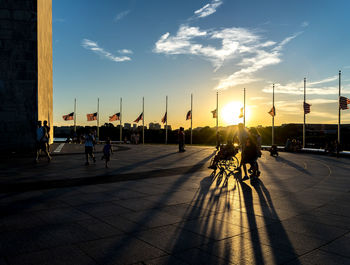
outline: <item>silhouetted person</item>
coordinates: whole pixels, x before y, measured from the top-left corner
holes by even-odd
[[[244,180],[248,179],[247,169],[245,163],[242,163],[243,158],[245,150],[245,146],[247,138],[248,138],[249,134],[243,123],[239,123],[241,124],[238,124],[238,129],[234,136],[236,138],[238,138],[241,151],[241,161],[239,167],[239,169],[240,171],[242,166],[244,171],[244,176],[243,180]]]
[[[185,137],[184,128],[182,127],[180,127],[178,134],[179,151],[180,152],[185,152],[184,146],[185,144]]]
[[[252,173],[251,176],[251,178],[257,177],[258,176],[257,171],[258,171],[257,164],[257,160],[258,156],[257,147],[256,143],[253,141],[251,137],[248,137],[246,140],[245,149],[244,153],[243,153],[241,162],[245,165],[246,164],[250,164],[250,169]],[[246,176],[241,180],[246,180],[249,178]]]
[[[286,140],[285,149],[285,151],[290,151],[291,147],[291,142],[289,138]]]
[[[222,143],[223,145],[223,137],[221,132],[219,131],[218,130],[217,137],[217,144],[216,149],[219,150],[219,148],[221,145]]]
[[[48,122],[45,120],[43,123],[43,127],[45,127],[46,131],[46,137],[47,151],[50,152],[50,144],[49,146],[50,140],[50,126],[48,126]]]
[[[139,145],[140,135],[138,132],[135,137],[135,142],[137,145],[138,143]]]
[[[217,165],[220,160],[226,160],[230,158],[231,157],[235,156],[237,152],[235,147],[234,146],[232,141],[228,141],[226,145],[221,145],[219,150],[213,159],[211,164],[208,168],[216,170],[217,169]]]
[[[336,140],[335,143],[336,157],[339,158],[339,154],[341,150],[340,151],[341,147],[340,144],[338,140]]]
[[[262,155],[261,149],[261,145],[262,141],[261,136],[257,130],[256,128],[252,128],[249,130],[251,139],[254,145],[255,144],[256,146],[257,156],[255,164],[256,168],[256,174],[258,178],[260,175],[258,160]],[[251,171],[252,171],[252,169],[248,170]]]
[[[39,159],[40,153],[41,151],[44,152],[47,157],[49,162],[51,161],[51,157],[47,150],[47,135],[46,128],[42,126],[41,120],[37,122],[36,139],[36,157],[35,162],[37,163]]]
[[[274,156],[277,157],[278,155],[278,149],[276,145],[272,145],[270,149],[270,156]]]
[[[105,145],[103,149],[103,153],[102,160],[104,159],[105,161],[105,167],[108,168],[108,162],[110,161],[110,157],[113,152],[112,145],[111,146],[111,141],[108,137]]]
[[[84,138],[85,142],[85,153],[86,161],[85,165],[89,165],[89,156],[90,156],[95,164],[96,160],[93,153],[93,149],[95,142],[95,138],[92,132],[93,131],[89,131],[85,136]]]

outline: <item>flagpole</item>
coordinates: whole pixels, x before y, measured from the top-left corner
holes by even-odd
[[[306,142],[306,116],[305,111],[306,95],[306,78],[304,78],[304,98],[303,105],[304,115],[303,130],[303,148],[305,148]]]
[[[339,70],[339,89],[338,106],[338,138],[337,136],[338,140],[338,144],[340,145],[340,132],[341,116],[341,109],[340,105],[341,89],[341,70]]]
[[[75,97],[74,104],[74,131],[76,134],[76,99]]]
[[[168,134],[167,136],[168,130],[167,121],[167,117],[168,101],[168,96],[166,96],[166,110],[165,115],[166,115],[165,119],[166,117],[165,124],[165,144],[167,144],[168,138]]]
[[[97,108],[97,140],[99,140],[99,99],[98,97]]]
[[[244,114],[243,118],[244,128],[245,126],[245,120],[246,106],[246,90],[244,87]]]
[[[120,118],[119,116],[120,124],[120,142],[122,142],[122,98],[120,98]]]
[[[272,145],[274,145],[274,118],[275,114],[274,99],[274,92],[275,86],[273,83],[273,105],[274,115],[272,117]]]
[[[193,105],[193,95],[191,92],[191,123],[190,138],[190,143],[192,146],[192,125],[193,113],[192,109]]]
[[[218,92],[217,90],[216,97],[216,146],[218,146],[218,140],[219,142],[218,135],[218,114],[219,116],[218,108]]]
[[[143,101],[142,106],[142,135],[143,145],[144,143],[144,115],[145,117],[144,112],[144,98],[143,96],[143,100],[142,103]]]

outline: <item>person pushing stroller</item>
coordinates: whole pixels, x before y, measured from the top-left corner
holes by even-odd
[[[257,178],[259,175],[257,160],[258,158],[258,149],[257,144],[253,141],[251,137],[248,137],[246,140],[245,145],[245,149],[242,155],[242,159],[241,164],[250,164],[250,170],[251,174],[250,176],[251,180]],[[242,180],[246,180],[249,178],[245,178]]]

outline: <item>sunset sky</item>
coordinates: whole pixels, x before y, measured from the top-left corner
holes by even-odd
[[[193,115],[193,126],[216,126],[211,112],[216,106],[216,91],[219,91],[219,113],[228,104],[235,106],[234,117],[230,123],[220,115],[220,125],[224,126],[239,122],[236,111],[243,105],[243,88],[247,89],[247,126],[271,125],[271,117],[268,113],[272,104],[272,84],[275,83],[275,101],[276,111],[275,124],[302,122],[303,78],[307,77],[307,102],[312,104],[311,113],[307,115],[307,123],[337,123],[338,71],[342,70],[342,95],[350,97],[350,42],[348,11],[350,7],[350,1],[308,1],[190,0],[167,1],[163,0],[73,0],[53,0],[53,51],[54,125],[73,125],[72,121],[63,121],[62,116],[73,111],[74,98],[77,98],[77,125],[96,124],[86,121],[86,114],[96,112],[97,98],[100,97],[100,125],[109,121],[107,117],[119,111],[119,99],[123,97],[123,123],[135,120],[142,110],[142,97],[145,96],[145,124],[160,121],[165,111],[165,95],[169,96],[168,123],[174,128],[181,126],[188,128],[191,124],[184,119],[190,107],[190,94],[194,96]],[[350,123],[350,110],[342,112],[342,123]]]

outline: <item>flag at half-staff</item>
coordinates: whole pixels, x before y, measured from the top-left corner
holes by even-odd
[[[244,108],[243,107],[240,109],[240,113],[239,118],[243,118],[244,116]]]
[[[305,102],[303,104],[304,114],[309,114],[311,111],[311,104],[309,104]]]
[[[67,121],[70,120],[74,120],[74,112],[71,113],[66,115],[64,115],[62,116],[63,120]]]
[[[186,120],[188,120],[192,118],[192,112],[193,111],[189,110],[186,115]]]
[[[167,121],[167,111],[162,118],[161,121],[164,125]]]
[[[212,111],[211,112],[213,116],[213,118],[217,118],[217,110],[216,109]]]
[[[135,120],[133,121],[137,123],[141,120],[143,120],[143,112],[137,117],[138,118]]]
[[[273,117],[276,116],[276,111],[274,105],[268,113],[269,114]]]
[[[349,109],[348,104],[350,104],[350,99],[346,98],[347,97],[340,96],[339,99],[339,105],[341,110],[344,110]]]
[[[117,113],[111,116],[109,116],[109,121],[115,121],[120,120],[120,113]]]
[[[96,111],[95,113],[87,114],[87,121],[92,121],[97,120],[97,114],[98,114]]]

